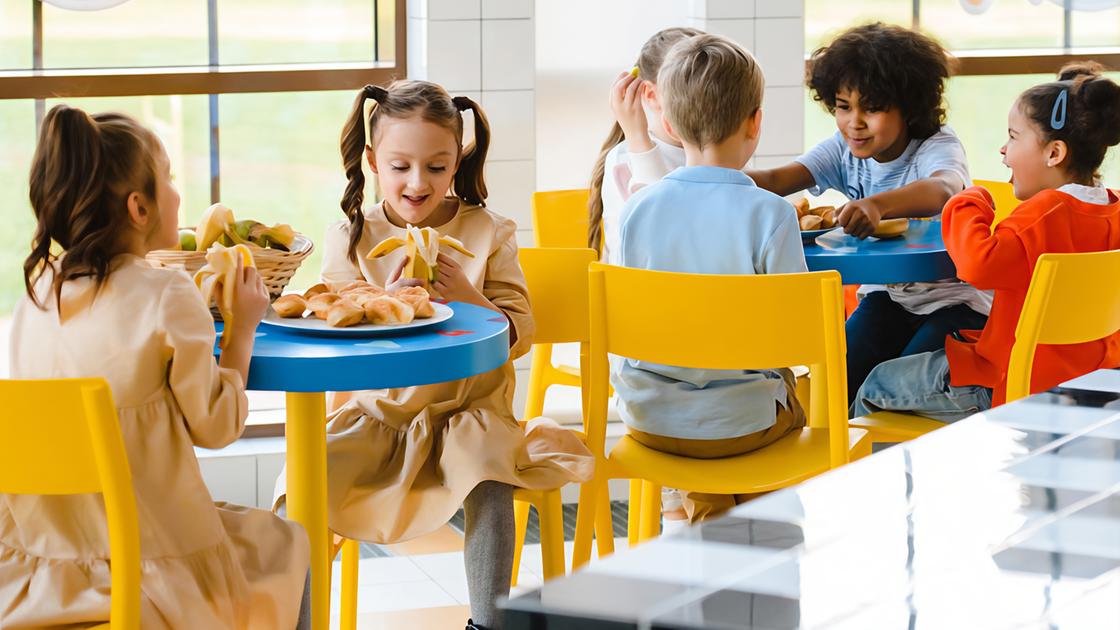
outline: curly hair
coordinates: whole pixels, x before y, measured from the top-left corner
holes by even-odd
[[[837,93],[844,89],[858,91],[862,107],[882,110],[899,109],[907,125],[908,136],[922,140],[936,133],[944,121],[946,112],[943,99],[945,82],[955,69],[956,61],[937,41],[923,34],[898,26],[877,22],[852,28],[844,32],[829,44],[813,51],[808,64],[806,82],[814,96],[831,114],[835,114]]]

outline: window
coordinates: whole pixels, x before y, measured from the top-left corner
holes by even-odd
[[[181,198],[180,225],[193,225],[212,202],[221,199],[241,217],[290,224],[320,245],[327,223],[343,216],[338,205],[345,182],[338,150],[339,135],[358,87],[405,76],[405,0],[173,0],[158,3],[135,0],[97,12],[68,11],[33,0],[0,2],[0,160],[13,168],[0,169],[0,268],[0,317],[6,316],[23,291],[22,266],[35,225],[28,201],[27,169],[33,154],[37,121],[53,105],[63,102],[94,112],[114,110],[131,114],[158,133],[166,145]],[[319,273],[321,249],[317,248],[292,280],[293,289],[311,285]]]

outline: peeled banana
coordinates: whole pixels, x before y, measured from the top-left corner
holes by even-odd
[[[401,275],[405,278],[414,278],[430,283],[435,281],[438,255],[441,246],[447,246],[471,258],[475,256],[459,240],[449,236],[442,236],[432,227],[418,228],[407,224],[405,237],[390,237],[377,244],[366,257],[370,259],[380,258],[401,247],[405,247],[408,260]]]
[[[197,251],[206,251],[224,235],[232,235],[235,221],[232,210],[219,203],[209,207],[200,220],[196,233],[196,239]]]
[[[238,244],[228,248],[216,243],[206,253],[206,263],[194,276],[194,282],[201,291],[204,302],[209,306],[216,298],[218,308],[225,323],[219,345],[223,349],[227,342],[227,336],[233,327],[234,317],[232,312],[238,262],[240,260],[244,267],[255,267],[252,254],[246,245]]]
[[[213,205],[203,214],[196,231],[196,251],[207,251],[215,242],[228,247],[238,244],[252,245],[263,248],[269,247],[285,251],[290,251],[297,235],[290,225],[280,224],[269,226],[254,220],[235,220],[233,210],[219,203]],[[185,250],[186,246],[181,243],[181,247]]]

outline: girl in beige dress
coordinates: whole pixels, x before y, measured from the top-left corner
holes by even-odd
[[[116,114],[94,115],[59,104],[46,115],[31,171],[31,202],[39,223],[25,268],[29,291],[17,305],[12,326],[11,371],[14,378],[104,377],[111,387],[129,460],[138,511],[141,557],[141,611],[143,628],[227,629],[304,627],[308,619],[300,612],[309,563],[308,539],[301,528],[266,511],[212,503],[192,447],[220,448],[239,438],[248,412],[244,387],[255,330],[269,299],[254,268],[241,269],[233,312],[237,322],[217,364],[212,355],[215,333],[210,313],[190,278],[181,271],[151,268],[142,258],[148,250],[176,245],[179,196],[171,183],[168,157],[156,136],[130,118]],[[105,513],[100,495],[48,496],[0,495],[0,628],[81,627],[108,621],[110,604],[109,547]],[[52,240],[64,253],[52,255]]]
[[[497,370],[455,382],[355,394],[331,415],[327,429],[330,528],[348,538],[389,544],[429,533],[444,525],[462,504],[466,510],[465,557],[473,628],[498,627],[495,599],[508,593],[513,553],[512,487],[545,489],[588,478],[594,465],[590,453],[572,432],[541,418],[522,428],[513,415],[514,370],[509,361]],[[518,263],[514,223],[484,207],[486,192],[482,172],[490,135],[485,117],[476,103],[465,97],[451,98],[441,86],[421,81],[399,81],[386,89],[368,85],[359,96],[342,137],[342,153],[349,183],[341,204],[349,219],[330,226],[325,239],[322,279],[334,285],[362,279],[382,286],[397,281],[406,256],[403,248],[376,260],[366,259],[372,248],[387,236],[404,236],[406,224],[432,228],[461,240],[474,257],[444,250],[438,257],[437,276],[429,289],[436,298],[479,305],[510,321],[511,358],[528,352],[534,329],[524,277]],[[375,173],[384,202],[362,209],[363,159]],[[462,148],[464,110],[474,117],[474,143]],[[368,120],[370,135],[367,145],[365,101],[376,101]]]

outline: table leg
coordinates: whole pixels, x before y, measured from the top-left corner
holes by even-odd
[[[328,528],[325,413],[325,393],[293,393],[286,393],[287,421],[286,425],[287,501],[288,517],[303,525],[310,540],[312,624],[313,630],[328,630],[330,605],[330,536]]]

